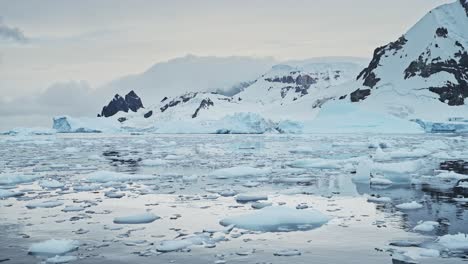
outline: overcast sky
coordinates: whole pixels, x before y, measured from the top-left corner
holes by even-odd
[[[261,57],[272,56],[278,60],[299,59],[320,56],[347,56],[370,57],[374,48],[394,40],[402,34],[432,8],[441,4],[455,1],[433,0],[286,0],[169,0],[165,1],[129,0],[44,0],[38,1],[0,0],[0,98],[4,101],[42,91],[55,84],[72,81],[72,85],[85,89],[89,87],[98,87],[118,77],[143,71],[155,63],[189,54],[219,56],[230,56],[235,55]],[[0,112],[0,118],[6,114]]]

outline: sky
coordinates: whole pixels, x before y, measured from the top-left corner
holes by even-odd
[[[199,56],[246,56],[258,58],[273,57],[276,61],[326,56],[352,56],[369,58],[375,48],[396,39],[431,9],[441,4],[455,1],[433,0],[333,0],[173,0],[169,1],[125,0],[48,0],[36,1],[14,0],[0,0],[0,103],[11,102],[15,104],[34,105],[33,114],[19,117],[11,110],[0,107],[0,128],[13,125],[29,125],[36,115],[48,116],[50,108],[59,110],[66,106],[68,114],[80,114],[59,100],[77,91],[77,96],[83,96],[113,80],[131,74],[141,73],[156,63],[191,54]]]

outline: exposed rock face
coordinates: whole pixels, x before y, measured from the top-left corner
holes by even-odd
[[[311,76],[307,74],[299,74],[297,77],[291,76],[299,72],[291,72],[292,75],[270,78],[265,78],[266,81],[279,83],[290,84],[282,88],[281,89],[281,98],[285,98],[289,91],[293,89],[295,93],[297,93],[299,97],[301,97],[308,94],[308,91],[311,86],[312,85],[317,83],[318,79]],[[336,71],[335,75],[335,79],[340,77],[339,72],[340,71]]]
[[[148,118],[152,116],[153,115],[153,111],[152,110],[144,114],[144,118]]]
[[[106,106],[104,106],[99,116],[104,117],[110,117],[116,114],[121,111],[126,112],[126,113],[130,110],[134,112],[135,112],[141,108],[143,108],[143,105],[141,100],[138,96],[134,91],[130,91],[125,97],[125,98],[122,97],[118,94],[116,94],[111,102]]]
[[[198,115],[200,110],[203,109],[207,109],[211,106],[214,106],[214,104],[212,100],[208,98],[201,100],[200,106],[196,109],[196,110],[192,116],[192,118],[196,118]]]
[[[407,41],[405,37],[403,36],[396,41],[375,49],[373,57],[368,67],[363,70],[358,76],[357,79],[363,79],[363,85],[372,88],[382,79],[376,77],[374,70],[378,67],[383,56],[387,54],[391,54],[395,55],[397,51],[403,48]]]
[[[164,105],[164,106],[160,108],[161,112],[163,112],[167,110],[168,108],[176,106],[181,103],[183,103],[187,102],[192,99],[198,94],[196,93],[186,93],[186,94],[179,96],[172,100],[168,103]]]
[[[351,102],[358,102],[365,99],[366,97],[370,95],[371,91],[370,89],[366,89],[360,90],[362,89],[357,89],[357,90],[353,92],[350,94]]]
[[[399,89],[400,94],[410,92],[424,96],[436,98],[450,106],[465,105],[465,100],[468,96],[468,49],[466,40],[468,35],[468,1],[464,0],[457,2],[441,6],[433,10],[405,34],[396,41],[376,49],[369,65],[358,75],[357,79],[362,85],[371,88],[370,93],[375,89],[383,87],[390,87],[387,89]],[[361,96],[362,87],[352,93],[356,96],[351,96],[351,101],[356,102],[366,98]],[[417,91],[429,91],[435,94],[424,93]]]
[[[132,90],[125,96],[125,100],[130,110],[134,111],[135,113],[138,109],[143,108],[143,105],[141,100],[139,96]]]
[[[464,105],[464,99],[468,97],[468,54],[464,46],[458,42],[455,44],[460,48],[459,52],[455,53],[453,59],[443,61],[438,58],[429,60],[432,51],[428,50],[419,56],[418,60],[412,62],[405,71],[405,79],[406,79],[416,76],[420,76],[424,78],[427,78],[437,73],[444,72],[450,73],[454,76],[458,83],[454,83],[450,81],[447,81],[445,86],[439,87],[429,87],[429,91],[439,94],[441,102],[445,102],[450,105]]]

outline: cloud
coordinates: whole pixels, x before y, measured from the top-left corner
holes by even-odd
[[[47,116],[51,119],[54,115],[60,115],[64,114],[76,116],[94,116],[100,111],[100,107],[106,103],[104,99],[96,95],[95,91],[91,88],[87,82],[83,81],[72,81],[66,82],[56,83],[48,87],[45,91],[27,96],[18,97],[10,99],[4,98],[0,100],[0,117],[34,115],[43,115]]]
[[[20,29],[15,27],[11,27],[3,23],[1,16],[0,19],[0,40],[2,40],[13,41],[19,43],[24,43],[28,42],[28,39]]]

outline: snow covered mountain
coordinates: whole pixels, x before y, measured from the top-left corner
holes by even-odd
[[[454,3],[443,5],[431,11],[399,39],[375,50],[374,55],[367,67],[360,60],[346,59],[293,61],[274,66],[254,81],[245,83],[235,92],[228,93],[202,92],[198,89],[176,96],[161,95],[157,100],[144,98],[148,107],[143,110],[116,112],[109,120],[91,121],[95,124],[106,123],[106,128],[118,129],[127,128],[164,133],[264,133],[270,131],[285,133],[316,132],[401,132],[468,131],[468,105],[465,101],[468,95],[468,3],[464,0],[459,0]],[[59,124],[65,120],[73,123],[70,118],[61,117]],[[56,127],[64,127],[62,123]],[[100,129],[88,128],[92,131]]]
[[[468,95],[468,2],[464,0],[457,0],[456,2],[440,6],[431,11],[425,16],[405,34],[395,41],[376,49],[370,64],[357,76],[358,88],[349,95],[352,102],[364,101],[363,105],[372,109],[387,112],[403,118],[422,118],[432,120],[440,120],[456,116],[465,118],[468,114],[466,99]]]

